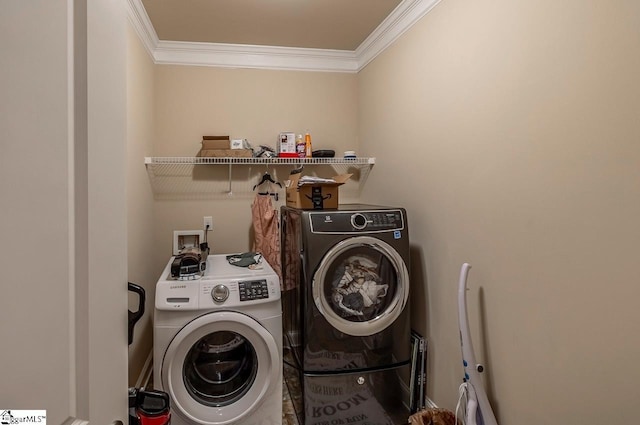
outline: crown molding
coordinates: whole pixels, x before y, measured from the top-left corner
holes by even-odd
[[[250,68],[280,70],[339,72],[354,73],[358,71],[357,60],[354,52],[350,51],[319,49],[293,48],[270,46],[184,42],[160,41],[154,53],[154,61],[159,64],[172,64],[234,68]]]
[[[145,10],[141,0],[128,0],[126,2],[127,16],[138,36],[148,53],[155,62],[154,53],[160,40]]]
[[[403,0],[392,12],[363,42],[355,51],[355,55],[358,61],[358,71],[362,70],[365,66],[380,54],[437,5],[442,0]]]
[[[307,71],[357,73],[362,69],[441,1],[439,0],[403,0],[394,10],[355,51],[339,50],[294,48],[271,46],[165,41],[159,39],[143,6],[141,0],[127,0],[127,10],[129,19],[150,56],[156,64],[169,64],[234,68],[244,68]]]

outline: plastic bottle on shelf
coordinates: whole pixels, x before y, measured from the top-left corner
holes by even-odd
[[[312,147],[311,136],[308,130],[305,134],[305,157],[310,158],[312,157]]]
[[[302,134],[298,134],[297,136],[296,143],[296,152],[299,158],[304,158],[306,155],[306,145],[304,140]]]

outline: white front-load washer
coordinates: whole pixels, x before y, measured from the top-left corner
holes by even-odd
[[[229,264],[225,255],[210,255],[207,259],[206,270],[201,278],[190,280],[171,279],[170,260],[156,286],[154,326],[154,387],[168,393],[171,398],[172,425],[282,424],[282,318],[280,298],[280,284],[278,276],[266,262],[262,261],[262,269],[254,270]]]

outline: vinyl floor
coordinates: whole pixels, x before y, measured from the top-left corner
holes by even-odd
[[[283,354],[283,411],[282,425],[301,425],[300,417],[302,408],[302,394],[298,379],[295,378],[296,373],[292,366],[290,366],[293,360],[289,351],[285,346]]]

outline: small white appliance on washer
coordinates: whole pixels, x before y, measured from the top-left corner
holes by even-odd
[[[194,280],[171,279],[170,260],[156,286],[154,326],[154,386],[170,395],[173,425],[282,424],[282,320],[279,278],[266,261],[262,260],[262,269],[254,270],[229,264],[225,255],[208,255],[204,276]]]

